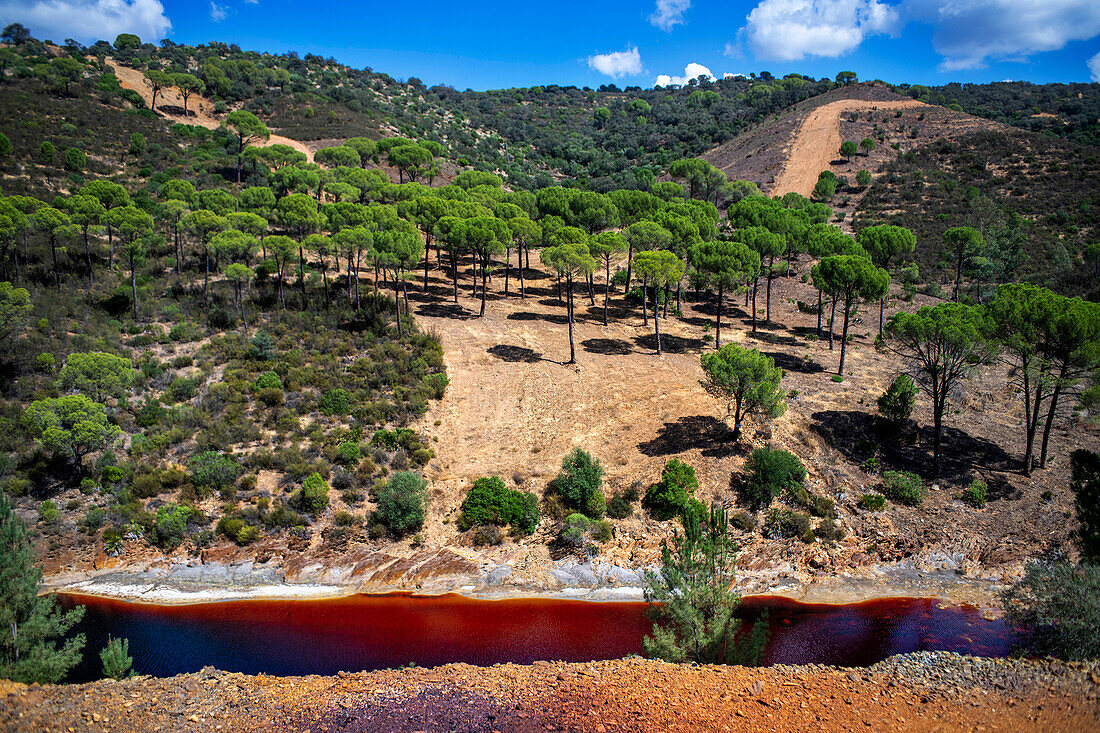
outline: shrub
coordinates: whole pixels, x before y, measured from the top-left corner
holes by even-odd
[[[1073,535],[1084,562],[1100,565],[1100,454],[1080,448],[1071,454],[1071,480],[1070,487],[1075,499],[1075,510],[1079,526]]]
[[[764,536],[770,538],[784,538],[805,537],[811,530],[810,517],[806,514],[786,509],[772,508],[766,516],[763,532]]]
[[[56,368],[56,360],[53,354],[48,352],[43,352],[36,357],[35,364],[36,371],[49,374],[54,372]]]
[[[833,518],[829,517],[821,521],[815,531],[816,537],[830,543],[838,542],[846,536],[846,532]]]
[[[442,373],[435,373],[427,375],[423,378],[422,383],[431,398],[440,400],[444,397],[446,388],[449,384],[448,376]]]
[[[107,644],[99,653],[104,677],[120,680],[130,677],[133,660],[129,653],[128,639],[124,638],[109,639]]]
[[[261,532],[259,528],[253,525],[246,524],[241,528],[237,534],[236,540],[238,544],[245,546],[261,538]]]
[[[272,371],[268,371],[259,375],[253,383],[254,390],[258,391],[268,389],[274,389],[283,390],[284,388],[280,378],[276,372]]]
[[[576,448],[563,458],[560,471],[552,485],[567,507],[582,511],[590,516],[601,516],[606,507],[599,506],[604,496],[600,493],[604,472],[603,468],[599,461],[581,448]]]
[[[189,520],[195,515],[195,511],[188,506],[175,504],[167,504],[158,508],[151,536],[151,540],[153,544],[166,550],[172,550],[181,543]]]
[[[391,533],[399,537],[422,526],[427,513],[428,496],[427,491],[427,481],[416,472],[406,471],[395,473],[390,480],[379,488],[376,495],[377,509],[375,513],[379,521],[388,528]]]
[[[638,493],[636,489],[632,488],[615,495],[608,501],[606,512],[608,516],[614,519],[624,519],[633,515],[634,510],[633,505],[638,499]]]
[[[213,451],[206,451],[193,457],[187,462],[191,480],[201,496],[208,496],[215,491],[220,491],[233,484],[243,471],[241,464],[236,460]]]
[[[1100,656],[1100,634],[1095,633],[1100,626],[1100,565],[1085,564],[1074,566],[1064,561],[1027,563],[1023,579],[1005,591],[1000,598],[1010,623],[1027,630],[1024,643],[1027,650],[1033,656],[1051,655],[1071,660],[1094,659]]]
[[[322,396],[319,403],[319,410],[324,414],[332,416],[342,416],[346,415],[351,411],[352,401],[352,396],[348,391],[341,388],[327,390]]]
[[[883,495],[876,493],[868,493],[861,496],[858,502],[858,506],[863,509],[873,511],[881,511],[885,509],[886,503],[886,499]]]
[[[644,505],[654,517],[660,520],[668,520],[678,515],[686,504],[699,484],[693,467],[673,457],[665,464],[660,481],[650,486],[643,500]]]
[[[917,390],[914,380],[907,374],[901,374],[895,379],[884,393],[879,397],[877,402],[880,413],[886,418],[898,426],[908,421],[915,405]]]
[[[558,536],[559,541],[566,546],[573,548],[580,548],[584,546],[588,536],[588,532],[594,522],[581,513],[573,513],[566,517]]]
[[[755,510],[768,505],[772,499],[792,484],[801,484],[806,476],[806,469],[798,457],[786,450],[762,447],[754,450],[750,455],[745,464],[746,479],[741,486],[743,497]]]
[[[479,547],[500,545],[503,541],[503,533],[498,525],[492,524],[478,526],[472,537],[472,541],[474,545]]]
[[[318,472],[312,472],[303,482],[302,487],[293,494],[293,502],[298,509],[305,511],[315,516],[321,513],[329,504],[329,485]]]
[[[499,477],[483,477],[476,480],[463,501],[458,525],[460,529],[466,530],[475,525],[511,525],[521,532],[530,533],[536,528],[539,520],[538,501],[534,494],[509,489]]]
[[[755,529],[756,521],[751,513],[741,510],[730,515],[730,524],[736,529],[744,531],[751,531]]]
[[[64,154],[64,160],[65,168],[74,172],[81,172],[87,167],[88,159],[86,154],[79,148],[72,147],[67,149]]]
[[[344,442],[337,447],[336,463],[346,466],[353,466],[358,464],[361,459],[361,452],[359,444],[354,442]]]
[[[960,498],[965,502],[977,508],[981,508],[985,506],[988,500],[988,484],[980,478],[974,478],[963,492]]]
[[[917,506],[922,502],[924,495],[921,478],[917,474],[903,471],[885,471],[883,475],[882,493],[888,498],[894,502],[911,506]]]
[[[39,508],[39,521],[50,525],[59,523],[61,519],[60,511],[54,502],[49,500],[41,501]]]
[[[347,527],[360,525],[362,521],[361,517],[345,510],[340,510],[334,516],[334,523],[338,526]]]

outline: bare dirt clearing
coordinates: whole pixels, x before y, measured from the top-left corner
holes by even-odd
[[[823,105],[813,110],[802,123],[791,146],[786,163],[770,193],[780,196],[790,192],[795,192],[808,197],[812,192],[820,173],[830,168],[831,162],[838,157],[841,143],[840,130],[840,115],[845,112],[859,112],[873,110],[893,110],[928,106],[916,100],[877,101],[843,100]]]
[[[165,88],[157,92],[157,113],[173,123],[197,125],[211,129],[215,129],[223,123],[211,115],[212,103],[199,95],[193,95],[188,101],[186,110],[190,113],[185,117],[182,113],[184,109],[183,99],[175,88]],[[115,74],[123,88],[137,91],[148,105],[152,102],[152,88],[141,72],[110,60],[106,61]],[[263,147],[279,144],[287,145],[306,155],[309,162],[313,162],[314,149],[304,143],[278,135],[272,134],[267,141],[259,141],[253,144]],[[175,113],[176,107],[181,112]]]

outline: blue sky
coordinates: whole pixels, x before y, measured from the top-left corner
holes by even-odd
[[[696,76],[769,71],[778,76],[794,72],[820,77],[851,69],[863,79],[932,84],[960,81],[1028,80],[1035,82],[1100,81],[1100,0],[750,0],[746,2],[679,0],[532,3],[485,0],[478,4],[427,1],[400,3],[277,0],[0,0],[0,23],[23,22],[38,37],[61,41],[68,36],[84,42],[132,31],[148,41],[168,37],[181,44],[223,40],[251,50],[310,52],[403,78],[415,76],[429,84],[444,83],[460,88],[487,89],[553,83],[595,87],[603,83],[648,86]]]

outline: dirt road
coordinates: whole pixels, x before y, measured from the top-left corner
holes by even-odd
[[[843,112],[908,108],[927,106],[916,100],[884,101],[842,100],[824,105],[813,110],[802,123],[791,146],[786,163],[770,193],[780,196],[790,192],[796,192],[805,196],[810,196],[821,171],[829,169],[831,161],[838,157],[841,143],[839,128],[839,117]]]
[[[193,95],[188,101],[187,109],[192,114],[186,117],[180,114],[173,114],[164,109],[165,106],[184,108],[183,99],[175,88],[167,88],[159,91],[157,95],[158,113],[168,120],[185,124],[198,125],[211,129],[219,127],[221,122],[209,114],[213,103],[198,95]],[[141,72],[108,60],[107,64],[111,67],[123,88],[137,91],[148,105],[152,100],[152,89]],[[313,150],[305,143],[278,135],[272,134],[268,140],[254,143],[262,148],[278,144],[286,145],[306,155],[308,161],[313,162]]]

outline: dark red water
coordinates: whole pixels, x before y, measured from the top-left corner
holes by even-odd
[[[62,605],[82,604],[88,609],[79,630],[88,636],[86,662],[74,673],[74,680],[99,677],[98,651],[110,636],[128,638],[136,672],[161,676],[195,671],[208,664],[222,670],[279,675],[323,674],[394,667],[412,663],[427,667],[455,661],[484,665],[502,662],[528,663],[536,660],[591,661],[641,653],[641,638],[652,630],[643,603],[535,599],[475,600],[456,595],[422,596],[391,594],[302,601],[235,601],[174,606],[135,603],[78,595],[59,595]],[[750,622],[767,608],[771,632],[764,663],[868,665],[894,654],[922,650],[944,650],[986,656],[1005,656],[1011,648],[1012,633],[1003,621],[983,619],[976,608],[965,606],[940,607],[936,599],[906,598],[875,600],[849,605],[803,604],[775,596],[746,597],[741,614]]]

